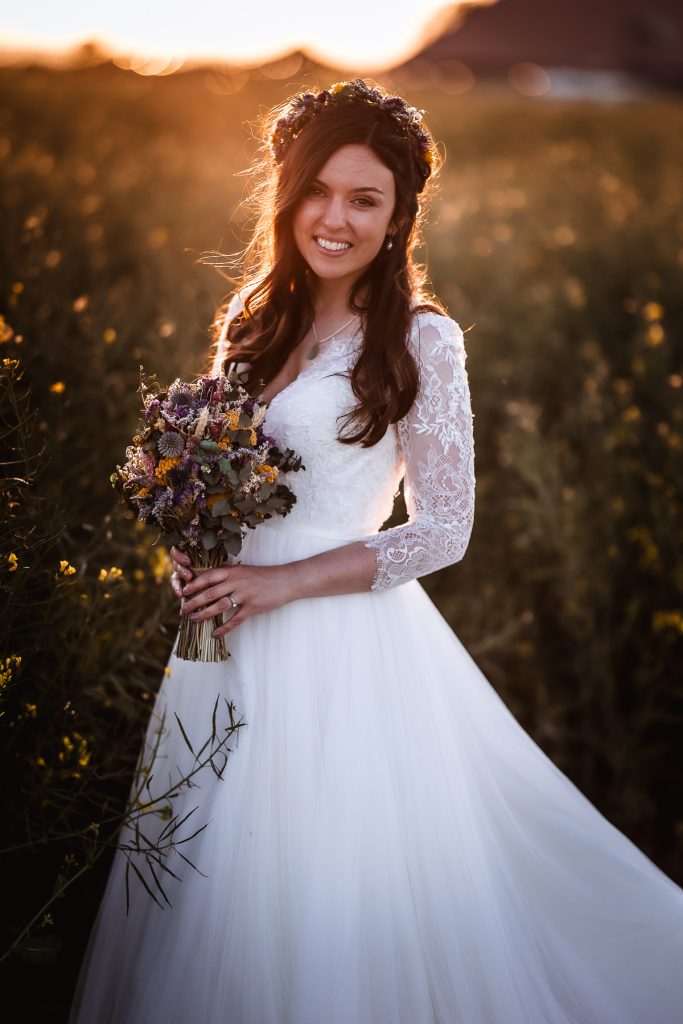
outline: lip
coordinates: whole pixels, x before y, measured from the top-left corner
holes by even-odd
[[[349,244],[347,248],[334,251],[325,248],[317,241],[317,236],[313,236],[313,241],[318,252],[323,253],[329,257],[334,258],[339,258],[349,252],[353,245]],[[333,239],[328,241],[334,241]]]

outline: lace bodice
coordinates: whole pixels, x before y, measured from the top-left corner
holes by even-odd
[[[462,560],[469,542],[474,521],[475,489],[473,423],[463,333],[456,321],[438,314],[421,312],[414,315],[410,344],[420,370],[419,393],[409,414],[390,428],[380,442],[369,448],[337,442],[342,421],[337,418],[351,409],[356,401],[348,380],[361,344],[360,338],[343,334],[334,339],[319,357],[269,403],[263,428],[282,445],[301,453],[306,470],[291,474],[287,482],[298,498],[286,521],[303,528],[331,530],[350,539],[360,539],[375,553],[377,566],[371,590],[385,590]],[[404,524],[382,531],[381,526],[390,517],[401,477],[409,520]],[[216,371],[226,355],[225,334],[229,323],[242,307],[239,294],[231,301],[213,364]]]

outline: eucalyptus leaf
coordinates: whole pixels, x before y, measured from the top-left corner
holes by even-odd
[[[202,544],[205,550],[209,551],[216,547],[218,540],[217,533],[213,530],[205,530],[202,536]]]

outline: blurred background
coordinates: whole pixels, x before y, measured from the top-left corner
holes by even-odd
[[[210,320],[231,289],[221,254],[241,252],[250,234],[246,169],[255,154],[259,115],[294,92],[357,76],[399,92],[422,110],[446,157],[421,251],[436,292],[465,331],[476,438],[477,506],[473,536],[464,561],[421,582],[524,728],[597,807],[679,884],[683,884],[682,718],[683,714],[683,336],[683,12],[672,0],[499,0],[443,6],[429,1],[384,5],[251,2],[243,11],[208,2],[153,6],[61,3],[54,9],[26,0],[0,16],[0,407],[4,470],[0,549],[0,720],[4,806],[2,965],[22,996],[22,1019],[65,1020],[75,975],[107,875],[144,727],[175,636],[178,605],[168,585],[167,555],[153,533],[125,519],[108,479],[137,425],[139,365],[166,381],[208,369]],[[406,514],[400,500],[390,526]]]

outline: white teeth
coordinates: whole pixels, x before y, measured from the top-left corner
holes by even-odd
[[[343,243],[331,242],[319,236],[316,239],[322,247],[331,251],[339,251],[350,247],[350,243]]]

